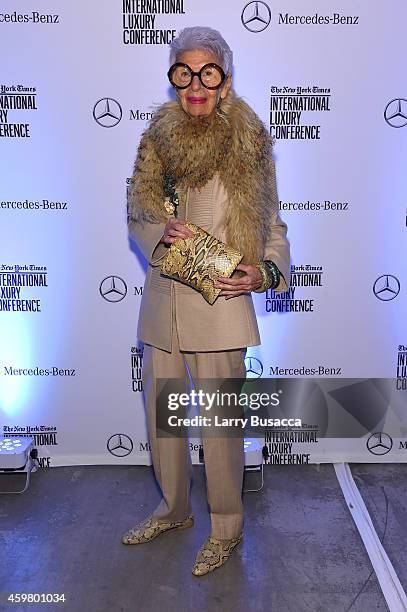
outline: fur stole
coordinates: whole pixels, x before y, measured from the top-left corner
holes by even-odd
[[[228,201],[224,219],[227,243],[244,253],[243,263],[253,263],[262,258],[264,246],[270,231],[272,208],[274,203],[272,174],[271,139],[264,125],[253,110],[231,90],[209,117],[190,118],[178,101],[168,102],[160,106],[154,115],[147,130],[143,133],[134,167],[129,194],[130,219],[136,222],[166,222],[170,216],[164,208],[164,184],[166,175],[175,179],[176,188],[199,188],[206,184],[217,171],[228,195]]]

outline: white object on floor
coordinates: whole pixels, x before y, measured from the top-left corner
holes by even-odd
[[[334,463],[334,468],[345,499],[363,542],[375,572],[387,604],[391,612],[407,612],[407,597],[393,566],[378,536],[362,497],[353,478],[351,471],[347,463]]]

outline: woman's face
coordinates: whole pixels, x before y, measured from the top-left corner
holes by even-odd
[[[231,76],[227,77],[222,87],[216,90],[211,90],[204,87],[197,76],[194,76],[189,86],[185,89],[177,89],[177,95],[182,107],[191,117],[206,116],[210,115],[214,110],[220,98],[225,98],[231,86]],[[215,63],[221,66],[219,59],[215,54],[201,49],[186,51],[177,56],[176,61],[187,64],[194,72],[198,72],[206,63]]]

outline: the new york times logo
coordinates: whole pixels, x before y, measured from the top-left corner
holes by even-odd
[[[157,14],[185,14],[184,5],[183,0],[122,0],[122,11],[123,43],[127,45],[130,44],[156,44],[154,45],[170,44],[176,35],[176,29],[159,29],[158,19],[156,23]]]
[[[276,292],[273,290],[267,290],[265,304],[266,312],[314,312],[314,299],[308,298],[297,298],[296,291],[297,287],[303,288],[316,287],[322,287],[322,282],[323,270],[322,266],[302,265],[291,265],[291,279],[290,286],[286,292]]]
[[[54,426],[37,426],[39,425],[31,426],[20,426],[16,425],[14,426],[3,426],[3,434],[12,437],[33,437],[35,446],[55,446],[59,444],[57,439],[58,435],[57,428]]]
[[[304,120],[303,113],[331,112],[331,97],[330,88],[320,88],[316,86],[310,87],[305,87],[271,86],[270,111],[270,134],[276,139],[321,139],[321,126],[315,123],[303,125],[300,124]]]
[[[33,426],[28,425],[26,426],[17,425],[11,426],[5,425],[3,428],[3,435],[12,438],[25,438],[29,437],[34,439],[34,447],[38,448],[58,445],[58,432],[56,426],[35,425]],[[39,467],[44,468],[51,467],[51,456],[38,456],[37,459]]]
[[[22,85],[16,85],[7,86],[1,83],[0,88],[0,137],[5,138],[27,138],[31,136],[29,123],[12,121],[13,112],[21,110],[37,110],[36,101],[36,87],[26,87]]]
[[[130,360],[131,358],[131,380],[132,388],[133,392],[143,392],[142,377],[143,353],[143,350],[137,347],[131,347]]]
[[[45,266],[25,265],[10,265],[2,264],[0,267],[0,311],[8,311],[19,312],[23,311],[36,312],[41,312],[41,300],[37,298],[29,297],[24,298],[24,292],[31,288],[35,291],[39,288],[48,287],[47,276],[47,269]]]

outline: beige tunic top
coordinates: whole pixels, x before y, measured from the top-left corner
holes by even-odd
[[[146,223],[142,226],[133,222],[128,227],[149,263],[141,302],[137,332],[139,339],[160,349],[171,351],[172,325],[172,310],[174,306],[180,350],[198,352],[225,350],[257,345],[261,343],[252,297],[250,293],[226,300],[224,296],[219,296],[213,305],[208,304],[198,291],[178,281],[171,279],[160,274],[160,262],[167,252],[168,247],[159,243],[165,227],[164,223],[154,224]],[[188,220],[198,225],[219,239],[225,241],[225,232],[223,222],[223,215],[227,202],[227,194],[217,174],[200,190],[188,189],[186,193],[180,193],[180,204],[178,208],[178,218]],[[286,290],[289,282],[289,246],[286,236],[287,226],[276,213],[273,219],[270,239],[266,246],[264,258],[273,260],[284,276],[277,291]]]

